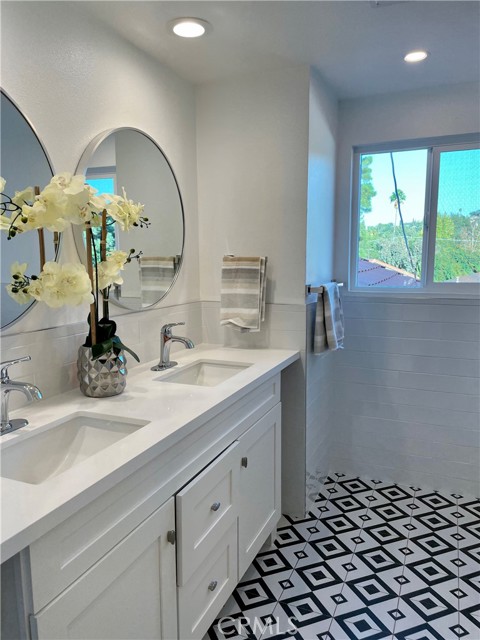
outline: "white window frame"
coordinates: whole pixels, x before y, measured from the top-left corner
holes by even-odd
[[[355,293],[367,293],[376,296],[400,296],[471,297],[479,298],[480,292],[480,285],[473,283],[437,283],[433,282],[435,250],[440,154],[445,151],[467,150],[480,148],[480,134],[468,134],[464,135],[357,146],[353,148],[352,165],[352,172],[349,274],[348,291]],[[360,160],[363,155],[371,155],[390,152],[421,150],[427,150],[426,190],[425,199],[423,244],[422,249],[422,273],[420,287],[393,287],[383,286],[361,287],[357,286],[357,269],[359,238],[359,215],[361,176]]]

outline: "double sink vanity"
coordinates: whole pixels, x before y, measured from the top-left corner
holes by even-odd
[[[2,516],[1,525],[3,638],[62,639],[177,639],[202,638],[240,579],[280,519],[281,371],[299,357],[296,351],[266,349],[242,350],[204,345],[179,354],[178,366],[163,372],[152,372],[149,363],[136,368],[129,376],[126,392],[119,396],[101,399],[84,398],[77,390],[25,407],[19,413],[30,421],[28,426],[1,438]]]
[[[32,400],[41,398],[41,388],[9,380],[7,368],[19,360],[3,363],[1,462],[1,516],[2,640],[94,640],[201,639],[263,544],[274,531],[280,517],[281,371],[300,357],[297,352],[268,349],[249,350],[202,346],[193,348],[191,340],[168,334],[171,324],[162,329],[160,363],[147,363],[130,371],[125,392],[110,398],[83,397],[78,389],[28,405],[9,418],[6,404],[10,391],[22,390]],[[135,236],[137,254],[125,261],[121,279],[104,298],[103,313],[108,320],[108,300],[132,312],[152,309],[167,295],[179,276],[183,261],[185,218],[180,188],[170,162],[150,134],[126,126],[96,134],[86,148],[75,169],[89,186],[113,197],[117,184],[143,203],[149,231]],[[49,184],[54,172],[45,147],[16,103],[1,90],[2,172],[11,194],[28,186]],[[41,247],[36,233],[23,233],[12,243],[2,234],[3,282],[10,282],[10,264],[28,262],[28,274],[59,258],[59,233],[44,232]],[[101,236],[102,250],[132,252],[129,237],[105,221]],[[19,305],[2,286],[1,327],[11,325],[34,305]],[[76,249],[75,264],[97,265],[85,243],[84,225],[72,224]],[[179,354],[177,367],[168,359],[171,342],[182,342],[187,350]]]

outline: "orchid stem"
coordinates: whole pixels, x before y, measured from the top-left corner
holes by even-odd
[[[87,263],[87,269],[93,292],[95,289],[95,284],[93,272],[92,255],[91,230],[89,221],[85,223],[86,231],[86,241]],[[97,310],[95,300],[90,306],[90,318],[91,340],[92,346],[96,345]]]
[[[100,243],[101,251],[101,260],[106,261],[107,257],[106,248],[107,228],[107,213],[106,209],[103,209],[102,214],[101,239]],[[107,320],[109,320],[109,289],[108,287],[102,290],[103,302],[103,317]]]
[[[40,271],[42,271],[44,267],[46,260],[45,243],[44,232],[43,228],[39,228],[38,231],[39,244],[40,262]],[[35,197],[36,196],[40,195],[40,188],[35,185],[34,190]]]

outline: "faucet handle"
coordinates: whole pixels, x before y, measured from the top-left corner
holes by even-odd
[[[12,365],[31,360],[31,356],[27,355],[19,358],[14,359],[0,363],[0,378],[1,382],[9,382],[8,368]]]
[[[171,330],[172,327],[181,325],[185,325],[185,322],[177,322],[173,323],[169,323],[162,326],[161,330],[161,334],[166,337],[172,337]]]

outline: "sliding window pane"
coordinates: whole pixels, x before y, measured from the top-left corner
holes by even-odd
[[[421,283],[422,265],[422,254],[424,219],[428,149],[392,152],[360,155],[360,181],[359,228],[357,270],[357,286],[377,288],[383,287],[400,288],[420,287]]]
[[[435,251],[434,282],[469,282],[480,283],[480,149],[445,151],[440,153],[440,162]]]

